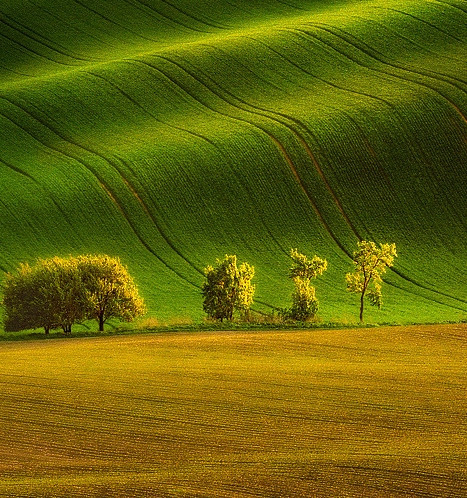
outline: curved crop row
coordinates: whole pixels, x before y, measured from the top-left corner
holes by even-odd
[[[2,6],[0,46],[0,180],[2,184],[0,266],[6,272],[22,261],[59,254],[99,251],[120,256],[135,276],[153,314],[201,317],[200,292],[203,267],[214,258],[233,252],[257,267],[259,310],[281,305],[288,295],[277,291],[288,267],[287,252],[292,247],[328,258],[331,268],[322,281],[323,315],[329,318],[350,317],[354,303],[344,290],[335,290],[336,277],[350,266],[350,255],[358,239],[396,242],[401,257],[389,276],[388,310],[380,315],[381,320],[429,320],[462,318],[467,310],[464,267],[466,218],[467,110],[467,12],[462,1],[415,0],[319,2],[313,0],[232,2],[118,0],[110,11],[103,0],[75,0],[69,2],[30,0],[26,6]]]

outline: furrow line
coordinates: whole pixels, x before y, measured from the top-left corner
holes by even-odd
[[[220,152],[222,152],[220,148],[212,141],[206,137],[191,130],[187,129],[167,123],[159,119],[141,105],[126,92],[117,85],[100,75],[93,73],[88,73],[101,79],[116,89],[126,98],[156,121],[178,131],[181,131],[200,139],[206,142]],[[118,171],[127,186],[141,205],[146,214],[157,228],[169,246],[183,259],[200,274],[204,275],[204,272],[186,257],[180,251],[164,232],[159,224],[151,213],[149,209],[126,178],[124,178],[123,173],[113,163],[113,165]],[[135,61],[131,60],[131,62],[140,63],[153,69],[154,68],[141,61]],[[129,165],[121,158],[118,159],[130,170]]]
[[[167,262],[158,255],[144,239],[131,221],[130,216],[116,200],[109,187],[105,185],[105,182],[93,167],[86,163],[76,155],[67,154],[57,147],[53,147],[49,144],[43,142],[28,132],[36,140],[44,146],[57,153],[70,158],[76,161],[80,164],[93,175],[101,186],[105,186],[105,191],[112,201],[118,206],[129,226],[138,239],[146,249],[171,271],[194,287],[198,288],[199,286],[191,281],[175,269],[170,266]],[[18,104],[10,100],[3,96],[0,97],[21,110],[31,118],[39,123],[62,140],[76,147],[99,157],[112,166],[110,162],[102,156],[64,137],[61,133],[56,131]],[[11,119],[10,120],[14,123],[21,127]]]
[[[69,58],[82,61],[89,62],[94,59],[84,58],[74,54],[70,55],[70,54],[66,52],[66,47],[58,45],[59,49],[54,46],[52,42],[41,35],[35,31],[23,25],[17,21],[12,19],[11,17],[0,11],[0,15],[2,16],[1,22],[2,22],[13,30],[19,32],[24,36],[41,45],[51,50]],[[33,34],[31,36],[27,31],[31,32]],[[44,40],[47,40],[42,42],[41,38]],[[7,18],[9,22],[5,21]],[[20,25],[20,28],[16,27]]]
[[[372,19],[364,18],[360,16],[354,16],[357,18],[366,23],[370,22],[379,27],[391,33],[395,36],[410,43],[411,45],[415,45],[418,51],[428,53],[434,57],[456,63],[460,62],[464,64],[465,60],[453,57],[445,53],[441,54],[428,49],[426,46],[422,45],[404,34],[379,21]],[[389,60],[385,55],[378,51],[373,47],[364,42],[360,39],[338,27],[331,25],[320,23],[332,29],[343,33],[351,39],[355,40],[357,44],[365,46],[367,51],[371,54],[373,52],[378,53],[387,60]],[[467,82],[457,77],[444,75],[446,78],[466,84]],[[434,71],[434,74],[442,74]],[[430,71],[425,70],[427,75]]]
[[[463,300],[458,298],[434,289],[428,287],[414,280],[409,278],[401,272],[399,272],[393,268],[389,268],[397,274],[402,278],[408,281],[412,284],[438,294],[443,295],[452,299],[456,301],[464,302]],[[353,91],[350,90],[331,83],[321,78],[317,78],[324,82],[342,90],[347,91],[368,97],[374,99],[378,100],[384,103],[390,107],[394,112],[398,112],[395,106],[384,99],[371,95]],[[303,71],[309,74],[314,77],[317,77],[301,68],[299,68]],[[310,36],[309,32],[303,32],[304,35]],[[359,234],[354,231],[354,232],[361,241]],[[463,119],[467,122],[464,116],[460,113]],[[393,76],[391,73],[387,73],[383,72],[385,74],[389,74]],[[450,102],[454,107],[455,103]],[[295,63],[294,66],[299,67]],[[331,48],[336,49],[330,45]],[[280,56],[284,57],[281,53]],[[366,69],[372,69],[371,67]],[[414,149],[414,155],[416,152]],[[404,120],[399,120],[402,122]],[[288,62],[292,63],[291,61]],[[402,79],[401,77],[398,78]]]
[[[392,271],[403,279],[419,287],[429,291],[454,300],[463,303],[467,304],[467,300],[459,297],[455,297],[449,294],[430,287],[430,286],[423,284],[419,283],[396,268],[392,267],[390,269]],[[463,308],[457,308],[451,305],[452,308],[466,310]]]
[[[341,91],[355,95],[366,97],[366,98],[380,102],[394,110],[395,110],[395,106],[381,97],[360,91],[350,89],[328,80],[319,76],[317,76],[296,64],[291,61],[283,55],[278,52],[276,53],[306,74],[331,87]],[[327,46],[339,55],[346,56],[332,46],[323,41],[318,37],[307,31],[300,29],[289,29],[288,31],[292,32],[298,35],[298,36],[310,38],[322,44]],[[365,65],[361,67],[368,69]]]
[[[241,107],[237,104],[234,104],[225,99],[225,97],[218,92],[214,92],[213,89],[200,80],[194,72],[189,71],[185,68],[171,60],[161,56],[163,58],[171,62],[184,71],[206,88],[228,104],[242,111],[261,116],[280,124],[290,131],[300,142],[302,146],[306,145],[305,149],[314,166],[317,167],[318,172],[324,181],[326,186],[337,203],[340,211],[345,214],[323,173],[317,161],[303,137],[289,125],[277,118],[273,118],[270,114],[274,114],[277,116],[281,116],[289,120],[294,122],[300,126],[305,127],[302,123],[287,115],[263,109],[243,101],[227,90],[223,88],[216,82],[206,75],[203,75],[209,79],[210,83],[218,88],[220,92],[226,94],[235,101],[239,102],[247,107],[247,109]],[[295,166],[292,171],[296,179],[300,177]],[[266,130],[255,123],[254,125],[273,138]],[[303,183],[300,178],[300,186],[305,188]],[[289,157],[287,163],[291,166],[291,161]],[[324,227],[329,227],[326,222]],[[250,121],[242,120],[252,124]],[[340,243],[337,244],[342,249]],[[274,139],[277,145],[277,139]],[[319,218],[322,219],[321,213]],[[336,240],[333,234],[333,239]],[[348,254],[346,250],[343,251]],[[307,196],[310,200],[308,193]],[[313,202],[314,207],[316,207]]]
[[[303,8],[291,3],[289,3],[284,0],[276,0],[276,2],[287,6],[287,7],[291,7],[297,10],[304,12],[310,12],[310,10]]]
[[[1,70],[7,71],[16,75],[18,75],[22,77],[31,78],[32,76],[32,75],[24,73],[22,73],[16,70],[10,68],[0,63],[0,66]]]
[[[331,29],[321,28],[349,44],[372,59],[386,66],[408,73],[408,76],[404,77],[398,74],[371,67],[341,52],[340,53],[362,67],[374,72],[384,74],[406,82],[425,87],[439,95],[444,99],[460,114],[461,118],[465,121],[465,116],[460,112],[458,107],[445,95],[437,88],[425,82],[408,77],[411,74],[415,74],[425,78],[441,81],[451,85],[461,91],[462,93],[467,94],[467,91],[451,81],[449,77],[446,79],[445,75],[434,76],[440,73],[432,72],[423,72],[418,70],[388,61],[384,55],[372,49],[369,51],[364,50],[356,44],[349,41],[340,35],[335,34]],[[347,33],[346,36],[352,36]]]
[[[438,3],[458,10],[465,14],[467,14],[467,7],[465,10],[459,5],[454,4],[447,1],[439,0],[434,0]]]
[[[52,17],[58,22],[60,26],[64,25],[65,21],[54,13],[47,9],[45,5],[38,5],[32,0],[25,0],[29,3],[38,9]],[[91,34],[87,31],[79,30],[86,38],[96,40],[98,43],[112,47],[112,45],[104,41]],[[94,60],[99,61],[105,60],[101,58],[100,58]],[[73,28],[78,30],[77,26],[73,24]],[[71,24],[65,23],[69,26]]]
[[[434,297],[430,295],[429,300],[441,305],[446,306],[452,309],[465,312],[467,309],[458,305],[451,304],[448,302],[443,301],[436,297],[436,295],[444,296],[452,300],[467,304],[467,300],[464,300],[460,298],[455,298],[449,294],[437,291],[408,277],[401,271],[394,267],[390,267],[389,270],[394,273],[404,281],[407,282],[417,288],[423,289],[431,293],[435,293]],[[401,285],[389,281],[385,278],[383,278],[383,282],[387,285],[403,291],[416,296],[420,296],[424,297],[423,295],[409,288],[405,288]]]
[[[41,54],[24,45],[23,45],[16,40],[13,39],[4,34],[5,33],[0,32],[0,36],[1,36],[16,45],[17,45],[27,52],[29,52],[33,54],[41,59],[44,59],[57,64],[67,67],[74,67],[73,64],[62,62],[49,57],[43,54]],[[2,22],[1,19],[0,22]]]
[[[12,165],[11,163],[7,163],[5,160],[1,159],[0,158],[0,162],[6,166],[20,175],[25,177],[32,181],[38,186],[39,182],[29,174],[21,169],[17,167]],[[10,122],[14,122],[7,118]]]
[[[282,124],[288,128],[293,133],[294,133],[306,151],[317,172],[331,196],[336,206],[347,224],[360,241],[361,238],[357,231],[345,212],[336,194],[332,188],[320,165],[303,136],[296,131],[292,126],[288,125],[283,122],[278,120]],[[236,96],[224,89],[222,90],[226,92],[232,97],[249,107],[253,108],[261,112],[263,116],[268,116],[269,113],[283,118],[294,123],[305,131],[316,140],[316,138],[308,127],[298,119],[280,112],[274,111],[256,106],[236,97]],[[271,47],[258,40],[253,38],[257,42],[263,45],[296,67],[300,69],[298,65],[292,63],[290,59],[284,57]],[[345,252],[349,255],[348,251],[343,251]]]
[[[402,76],[392,73],[378,69],[372,68],[363,64],[356,60],[349,57],[345,54],[341,53],[357,64],[369,70],[379,73],[384,74],[409,83],[424,87],[435,93],[448,102],[452,107],[459,115],[464,122],[467,122],[465,117],[460,110],[457,105],[444,95],[440,91],[434,87],[425,83],[418,81],[414,81],[409,78],[403,78]],[[366,95],[372,98],[378,99],[383,102],[390,106],[395,113],[398,113],[397,108],[393,105],[381,98],[373,96],[359,92],[351,91],[358,94]],[[425,159],[429,164],[429,159],[424,153],[422,147],[418,147],[419,151],[423,153]],[[314,36],[307,32],[303,32],[305,35],[314,37]],[[411,146],[415,155],[419,155],[412,146]],[[452,206],[450,199],[446,199],[449,205],[450,203],[453,208],[456,206]],[[374,59],[384,64],[386,63],[378,59]],[[336,48],[329,45],[333,49],[340,53]],[[413,141],[417,142],[418,141],[415,136]],[[403,69],[406,72],[410,72],[408,69]],[[400,123],[403,124],[404,120],[400,120]],[[369,54],[366,54],[370,57],[375,58]],[[335,88],[340,88],[334,84]],[[396,67],[396,69],[402,69],[400,68]],[[461,222],[464,223],[461,218]]]
[[[215,21],[211,20],[209,22],[203,19],[197,17],[190,13],[188,13],[184,10],[177,6],[167,0],[160,0],[164,3],[169,6],[183,15],[200,23],[217,29],[226,29],[230,28],[219,23],[215,25]]]
[[[305,150],[317,172],[331,196],[336,206],[344,219],[355,235],[360,238],[355,228],[346,214],[338,198],[327,179],[315,156],[303,136],[289,124],[270,115],[283,117],[287,121],[292,122],[305,131],[316,140],[311,131],[306,125],[296,118],[276,111],[265,109],[245,101],[224,88],[220,87],[220,85],[205,74],[204,77],[209,79],[211,84],[215,85],[222,93],[226,94],[237,103],[233,104],[232,102],[226,101],[227,103],[244,111],[259,115],[272,120],[287,128],[291,133],[295,135]],[[261,42],[259,42],[278,55],[282,56],[271,48]],[[295,168],[293,176],[298,177],[298,173]],[[219,48],[208,46],[221,52]],[[239,103],[247,108],[241,107],[238,104]],[[194,73],[191,73],[192,77],[195,77]],[[202,85],[204,83],[197,79]],[[253,40],[258,42],[258,40],[254,39]],[[303,188],[303,183],[300,181]]]
[[[452,81],[453,80],[461,83],[465,85],[467,81],[447,75],[431,70],[424,70],[416,69],[412,66],[407,66],[403,64],[391,61],[382,53],[372,47],[360,39],[340,28],[322,23],[320,24],[314,24],[314,27],[321,29],[338,38],[374,60],[384,65],[406,72],[417,74],[423,77],[429,78],[445,82],[455,87],[463,93],[467,93],[465,89]],[[402,77],[392,73],[387,73],[381,70],[364,65],[363,66],[372,71],[381,72],[398,78]],[[349,59],[348,54],[340,53]],[[358,61],[351,59],[353,62],[360,63]],[[402,35],[396,32],[398,36]],[[337,32],[342,34],[337,34]]]
[[[270,138],[276,145],[282,153],[285,159],[299,186],[305,195],[316,214],[320,220],[323,226],[341,250],[348,255],[349,255],[347,251],[334,234],[322,215],[314,201],[309,194],[298,173],[292,161],[285,148],[274,136],[263,130]]]
[[[351,58],[345,54],[342,54],[361,66],[369,70],[391,76],[397,79],[426,88],[448,102],[464,122],[467,123],[467,120],[459,108],[454,102],[435,87],[424,82],[416,80],[414,80],[408,76],[404,77],[395,73],[384,71],[380,69],[372,68],[356,60]],[[370,48],[374,52],[383,58],[382,59],[370,53],[370,51],[365,51],[353,43],[350,42],[341,36],[334,33],[328,29],[325,30],[348,43],[371,58],[382,64],[401,70],[410,75],[411,73],[418,74],[427,78],[438,79],[434,76],[424,74],[420,72],[402,67],[391,63],[384,60],[384,55]],[[429,164],[430,160],[424,152],[423,147],[418,147],[419,151],[423,154],[426,163]],[[447,196],[446,201],[451,207],[454,213],[458,210],[456,208],[452,203],[451,199]],[[467,93],[466,91],[451,82],[446,82],[454,86],[464,93]],[[463,218],[459,217],[461,222],[467,230],[467,224],[463,222]],[[417,138],[415,136],[413,141],[418,142]],[[400,120],[402,125],[403,120]],[[347,33],[348,36],[352,36]]]
[[[214,142],[208,138],[192,130],[183,128],[170,123],[165,122],[157,118],[151,113],[134,100],[124,92],[120,90],[125,95],[140,108],[158,122],[170,128],[172,128],[178,131],[182,131],[193,136],[200,138],[205,141],[217,150],[223,156],[223,150]],[[263,226],[271,238],[284,254],[288,254],[288,252],[284,249],[270,229],[268,225],[265,222],[260,209],[256,210],[259,214]],[[176,84],[173,80],[168,77],[165,73],[151,65],[143,61],[137,60],[132,60],[132,62],[144,65],[153,70],[157,70],[162,75],[172,84]],[[240,175],[239,180],[244,189],[248,191],[251,199],[254,199],[251,189],[246,181],[245,183]],[[199,271],[193,264],[192,266]],[[191,99],[193,98],[190,94]]]
[[[376,9],[382,9],[395,12],[411,18],[430,27],[455,40],[463,44],[466,44],[466,41],[457,37],[433,24],[412,14],[390,7],[384,7],[373,5],[372,7]]]
[[[50,192],[32,176],[26,172],[17,167],[13,166],[12,164],[8,163],[2,159],[0,159],[0,162],[6,166],[20,175],[25,177],[32,181],[44,191],[55,206],[58,211],[62,214],[63,218],[67,223],[71,227],[72,227],[68,220],[65,211],[61,207],[56,201]],[[17,126],[13,121],[8,118],[11,122]]]
[[[104,81],[118,91],[127,99],[131,102],[146,114],[157,122],[175,130],[181,131],[190,135],[201,139],[214,147],[218,147],[210,139],[189,129],[174,125],[164,121],[158,118],[151,112],[143,106],[138,102],[119,86],[113,82],[109,79],[99,74],[92,72],[88,70],[86,73],[94,77],[99,78]],[[126,59],[125,62],[130,63],[137,63],[142,64],[154,70],[153,66],[147,64],[142,61],[130,59]]]
[[[153,42],[157,42],[161,41],[150,38],[146,37],[130,29],[123,25],[116,22],[105,15],[90,7],[80,0],[72,0],[76,3],[82,7],[108,22],[134,35],[147,41]]]
[[[204,106],[211,111],[225,117],[245,123],[258,129],[265,133],[276,145],[280,142],[267,129],[257,124],[240,117],[235,117],[217,110],[200,101],[190,94],[186,88],[184,88],[174,81],[167,74],[166,76],[173,81],[172,82],[178,86],[196,101]],[[341,250],[348,255],[348,252],[342,245],[323,218],[316,205],[300,180],[299,185],[304,192],[308,200],[312,206],[326,230]],[[228,104],[233,105],[224,98],[224,97],[210,88],[198,79],[197,77],[177,63],[163,56],[156,56],[171,63],[188,74],[209,91]],[[286,161],[289,166],[293,164],[288,154],[284,155],[285,149],[281,143],[279,148]],[[270,116],[264,115],[261,117],[266,117],[273,121],[282,125],[291,131],[289,127],[288,127],[278,120],[274,120]],[[298,174],[295,167],[291,170],[295,178],[297,178]],[[236,106],[237,109],[255,114],[253,111],[246,111]],[[161,70],[153,66],[156,69],[162,72]],[[256,113],[258,115],[262,114]]]
[[[159,16],[176,25],[182,26],[190,31],[207,34],[211,34],[211,32],[209,31],[202,30],[194,27],[189,24],[186,24],[177,19],[177,20],[157,10],[153,7],[147,4],[142,0],[135,0],[140,4],[154,12]]]
[[[152,214],[145,203],[141,198],[135,189],[125,177],[120,169],[116,165],[115,163],[111,163],[118,171],[124,183],[136,199],[149,219],[159,232],[164,240],[167,244],[179,257],[200,274],[204,276],[204,272],[201,269],[197,267],[178,249],[165,232],[162,228],[160,224]],[[195,287],[200,288],[200,286],[192,283]],[[121,158],[120,160],[124,165],[125,163]]]

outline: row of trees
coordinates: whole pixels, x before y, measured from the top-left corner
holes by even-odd
[[[104,255],[83,255],[78,257],[41,259],[33,266],[22,263],[16,273],[8,274],[3,284],[4,330],[10,332],[43,327],[47,335],[51,329],[62,328],[66,335],[70,333],[73,324],[95,319],[99,325],[99,331],[103,331],[105,322],[111,318],[129,322],[145,313],[145,305],[132,278],[119,259]],[[203,308],[210,318],[217,320],[232,320],[236,311],[246,319],[253,301],[255,286],[252,281],[255,274],[254,267],[246,263],[238,265],[236,255],[227,255],[224,260],[217,260],[215,265],[206,267],[202,292],[204,297]],[[374,242],[361,241],[353,255],[354,271],[346,275],[347,290],[360,295],[360,321],[363,321],[364,301],[366,295],[371,304],[380,307],[382,303],[382,275],[397,256],[395,244],[382,244],[378,247]],[[283,319],[305,321],[314,317],[318,311],[319,304],[312,280],[325,272],[328,266],[327,261],[316,256],[310,259],[293,248],[290,253],[292,263],[288,274],[294,285],[291,307],[278,310]]]
[[[104,325],[107,320],[114,318],[124,321],[131,321],[145,312],[145,306],[136,286],[126,267],[118,259],[105,255],[83,255],[78,257],[41,259],[33,266],[21,264],[15,274],[8,274],[3,284],[4,329],[9,332],[13,332],[28,329],[44,328],[46,335],[51,329],[62,328],[66,334],[71,333],[72,325],[93,319],[97,320],[100,332],[104,330]]]
[[[236,255],[226,255],[224,260],[216,259],[216,266],[208,266],[205,270],[206,279],[201,290],[204,297],[203,308],[210,318],[222,321],[226,319],[231,321],[236,310],[242,316],[247,318],[253,299],[255,288],[251,281],[255,274],[254,267],[245,262],[238,266]],[[366,295],[372,305],[382,307],[382,276],[385,272],[387,267],[391,267],[397,254],[395,244],[380,244],[379,248],[373,241],[360,241],[353,255],[354,271],[349,273],[345,277],[348,291],[359,294],[360,298],[360,308],[359,319],[363,323],[364,301]],[[312,280],[326,271],[328,265],[327,261],[315,255],[312,259],[292,248],[290,253],[292,264],[289,271],[289,276],[294,283],[294,290],[292,296],[292,307],[279,310],[280,315],[285,319],[304,321],[314,318],[319,308],[319,304],[314,287],[310,284]]]

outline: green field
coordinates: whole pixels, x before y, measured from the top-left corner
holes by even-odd
[[[2,394],[0,404],[0,497],[176,497],[385,497],[463,497],[467,495],[467,412],[465,355],[467,350],[467,325],[443,325],[336,330],[332,331],[175,333],[116,337],[2,343],[0,351]]]
[[[256,267],[257,298],[255,308],[263,313],[288,304],[293,284],[287,281],[290,247],[328,259],[330,267],[316,285],[323,320],[356,321],[358,300],[345,292],[344,274],[351,269],[350,257],[358,239],[397,243],[399,258],[387,278],[384,309],[366,313],[369,322],[433,322],[464,319],[467,312],[467,225],[467,6],[464,0],[287,0],[236,0],[212,2],[205,0],[114,0],[109,8],[108,0],[6,0],[0,8],[0,271],[13,271],[20,262],[49,256],[99,252],[121,257],[135,277],[152,316],[162,320],[199,320],[203,317],[200,292],[203,268],[229,252]]]

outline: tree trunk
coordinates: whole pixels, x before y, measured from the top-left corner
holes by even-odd
[[[367,289],[364,289],[361,294],[360,305],[360,323],[363,323],[363,316],[364,304],[364,300],[365,290]]]
[[[99,332],[103,332],[104,330],[104,318],[103,314],[99,316]]]

